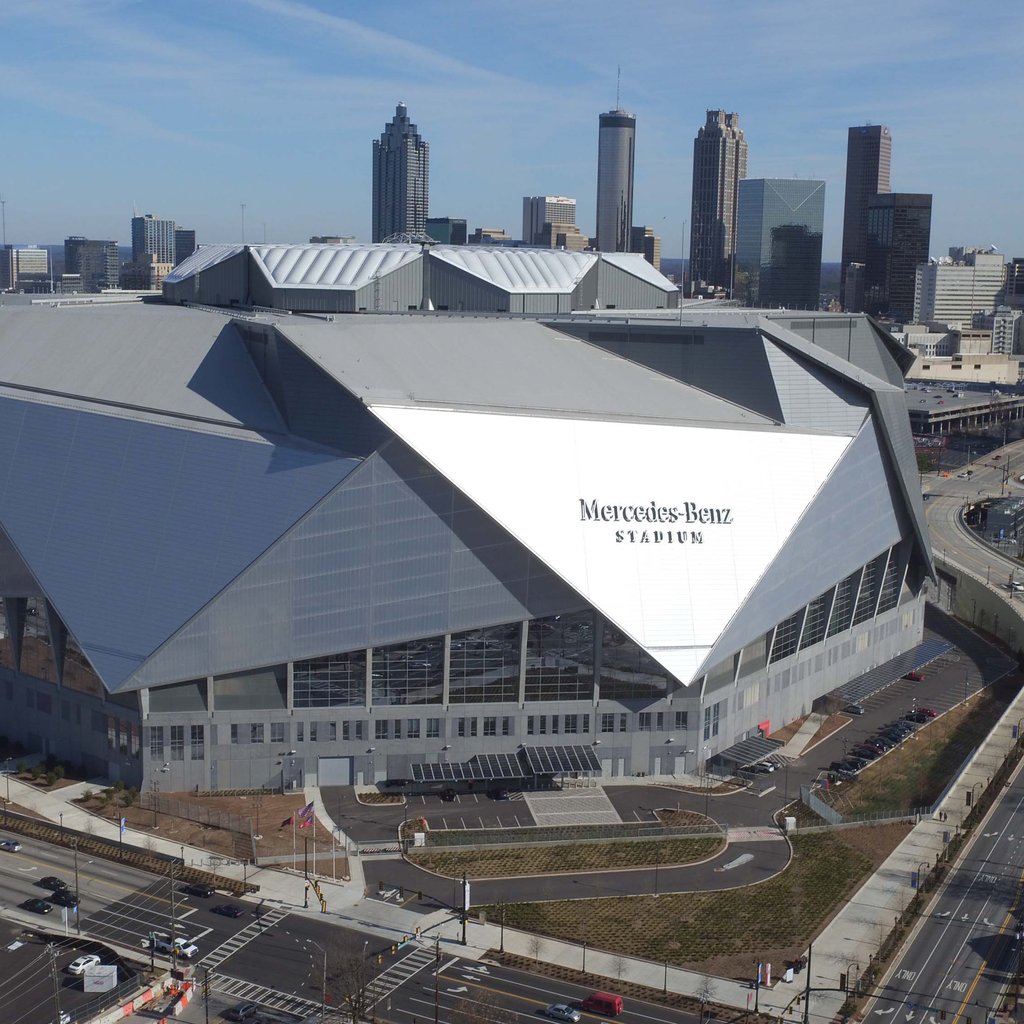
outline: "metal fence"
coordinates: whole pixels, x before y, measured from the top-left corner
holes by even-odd
[[[146,809],[196,822],[249,836],[254,834],[252,818],[238,815],[210,808],[203,805],[155,793],[144,793],[139,796],[139,805]]]
[[[715,823],[681,826],[668,826],[655,822],[640,822],[628,824],[606,824],[554,826],[536,826],[520,828],[478,829],[463,831],[429,831],[425,833],[425,846],[433,848],[500,846],[641,840],[658,840],[715,836],[724,836],[728,829],[727,825]]]
[[[810,786],[800,785],[801,802],[830,825],[837,825],[843,822],[843,816],[837,811],[818,797]]]

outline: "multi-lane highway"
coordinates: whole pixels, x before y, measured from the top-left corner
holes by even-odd
[[[1024,773],[1020,769],[976,837],[895,965],[871,1008],[871,1021],[936,1022],[984,1024],[1001,1005],[1000,997],[1011,978],[1018,956],[1015,934],[1024,870]]]

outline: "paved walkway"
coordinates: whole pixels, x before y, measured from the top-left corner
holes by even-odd
[[[796,732],[782,748],[778,750],[776,755],[791,759],[795,759],[801,756],[818,731],[827,720],[827,716],[816,713],[810,713]]]
[[[558,792],[524,792],[524,798],[537,826],[612,824],[621,824],[621,818],[602,787],[591,789],[569,789]]]

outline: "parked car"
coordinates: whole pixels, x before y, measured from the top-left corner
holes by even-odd
[[[863,760],[872,761],[878,758],[883,752],[881,749],[874,746],[860,745],[853,749],[852,753]]]
[[[919,671],[913,670],[904,674],[903,678],[912,681],[921,681],[924,679],[924,675]]]
[[[750,774],[770,774],[774,772],[774,766],[765,762],[757,762],[757,763],[745,765],[738,770]]]
[[[453,788],[446,788],[441,790],[439,796],[442,801],[447,802],[455,802],[457,794]]]
[[[509,800],[510,798],[509,790],[505,787],[501,786],[493,786],[487,789],[487,794],[490,799],[500,801]]]
[[[894,748],[898,741],[883,734],[877,734],[866,741],[871,745],[880,749],[883,753]]]
[[[222,904],[210,908],[212,912],[227,917],[236,919],[244,916],[244,908],[236,904]]]
[[[87,969],[101,963],[101,957],[96,954],[84,954],[70,963],[67,968],[68,973],[76,976],[84,974]]]
[[[243,1002],[223,1012],[222,1016],[228,1021],[237,1022],[245,1022],[249,1021],[258,1014],[260,1008],[258,1004],[251,1002]]]
[[[903,719],[899,719],[889,724],[886,728],[890,730],[894,730],[905,736],[911,735],[915,731],[916,727],[915,723]]]
[[[552,1003],[541,1011],[542,1014],[550,1019],[562,1022],[566,1024],[577,1024],[581,1019],[581,1013],[568,1005],[561,1003]]]
[[[52,890],[64,889],[68,888],[68,883],[56,876],[45,876],[36,883],[41,887]]]
[[[919,711],[913,711],[908,713],[904,716],[904,720],[916,724],[923,724],[929,720],[928,716]]]
[[[925,717],[929,719],[937,717],[938,713],[937,711],[929,707],[924,707],[922,706],[917,708],[917,712],[924,715]]]
[[[18,852],[22,850],[22,845],[19,841],[11,839],[13,840],[6,840],[0,841],[0,849],[9,852]]]
[[[849,703],[843,707],[842,711],[846,714],[858,716],[865,713],[864,707],[858,703]]]
[[[41,914],[47,914],[51,912],[53,908],[51,904],[39,898],[31,898],[20,904],[22,908],[31,912]]]
[[[201,883],[194,883],[185,886],[183,890],[186,894],[204,898],[208,898],[215,893],[215,889],[211,886]]]

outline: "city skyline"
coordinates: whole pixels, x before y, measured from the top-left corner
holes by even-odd
[[[901,5],[897,11],[870,3],[848,13],[790,1],[770,10],[738,2],[730,12],[729,60],[700,41],[717,29],[719,15],[694,6],[649,2],[623,31],[619,7],[597,1],[573,25],[577,45],[567,52],[557,31],[565,14],[530,2],[504,12],[458,3],[440,13],[403,1],[346,18],[295,0],[239,0],[212,8],[187,2],[165,9],[46,1],[6,6],[0,20],[8,45],[0,66],[0,130],[16,144],[0,180],[10,244],[57,243],[69,234],[129,241],[131,208],[173,212],[205,241],[240,241],[243,203],[247,242],[301,240],[325,232],[371,238],[371,174],[365,148],[401,100],[432,145],[431,217],[465,217],[470,226],[500,226],[517,234],[523,195],[558,194],[576,197],[586,234],[596,201],[595,118],[615,105],[616,65],[623,66],[620,105],[637,116],[633,221],[661,235],[665,257],[677,257],[690,206],[693,137],[709,108],[738,111],[752,153],[748,176],[818,178],[828,183],[823,260],[840,259],[847,128],[864,123],[886,123],[897,142],[892,189],[935,194],[932,256],[954,245],[995,245],[1008,257],[1024,254],[1024,201],[1009,170],[1024,156],[1024,140],[1007,130],[994,96],[1014,95],[1024,74],[1011,56],[1020,9],[999,3],[1000,32],[951,3]],[[950,133],[956,125],[1001,141],[999,160],[979,161],[974,146],[950,146]],[[143,174],[110,154],[161,151]],[[879,24],[899,43],[897,76],[890,47],[880,45]],[[946,82],[942,71],[968,61],[972,74]],[[501,40],[481,52],[477,39]]]

